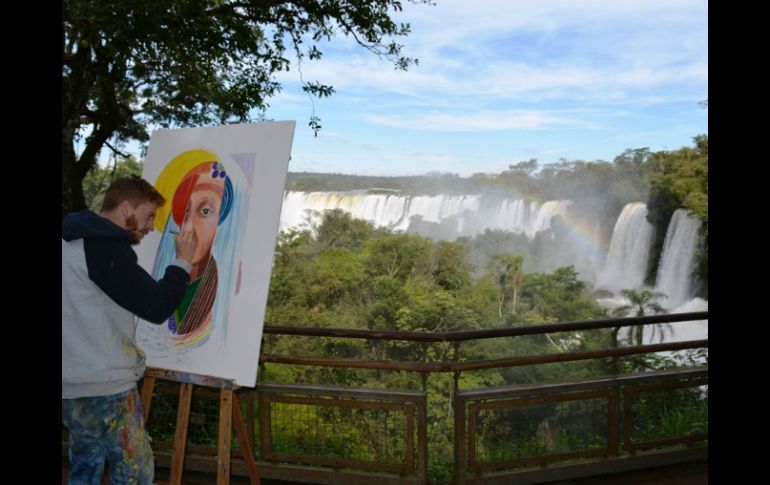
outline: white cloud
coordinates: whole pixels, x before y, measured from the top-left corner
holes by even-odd
[[[528,102],[537,102],[547,99],[570,99],[576,96],[601,101],[608,92],[622,93],[641,88],[664,89],[673,85],[704,85],[707,81],[707,60],[704,47],[701,55],[678,55],[672,51],[693,51],[692,39],[683,39],[670,46],[644,46],[645,42],[635,38],[626,41],[625,47],[609,40],[601,48],[593,49],[602,39],[592,38],[582,52],[559,54],[547,59],[535,57],[531,59],[508,55],[504,52],[491,52],[477,41],[458,39],[458,44],[436,44],[422,56],[422,63],[406,72],[394,70],[389,63],[363,52],[342,57],[333,52],[320,62],[307,63],[303,68],[305,79],[311,79],[335,86],[338,95],[364,95],[386,93],[439,104],[450,98],[477,96],[487,99],[506,99]],[[295,83],[299,80],[290,74],[281,81]],[[450,48],[454,56],[442,52]],[[538,46],[531,46],[531,51],[537,51]]]
[[[463,164],[479,163],[468,154],[480,154],[477,134],[488,132],[484,163],[497,164],[512,157],[528,157],[521,147],[530,145],[539,159],[609,159],[631,146],[658,146],[689,142],[689,138],[706,129],[707,112],[696,105],[708,96],[708,57],[707,0],[475,0],[438,0],[435,7],[406,3],[395,20],[412,23],[412,34],[396,41],[405,44],[404,55],[420,58],[420,65],[406,72],[394,70],[391,64],[356,46],[354,40],[337,38],[323,45],[323,60],[303,62],[303,78],[333,85],[337,92],[331,99],[315,100],[315,108],[325,128],[345,133],[341,140],[319,139],[303,155],[327,168],[347,164],[359,172],[434,170],[443,165],[468,174]],[[312,108],[298,87],[299,75],[294,72],[280,75],[287,90],[301,95],[284,98],[286,107],[306,116]],[[469,137],[451,136],[455,159],[449,159],[436,148],[434,138],[446,139],[440,133],[473,132]],[[410,131],[433,131],[438,135],[417,141]],[[395,145],[408,150],[398,155],[387,153]],[[391,138],[387,144],[382,141],[383,131]],[[355,143],[342,142],[354,135]],[[383,130],[383,126],[405,130]],[[464,139],[473,140],[467,148]]]
[[[497,131],[520,130],[541,130],[556,125],[563,125],[574,124],[575,122],[567,118],[540,111],[485,111],[481,112],[459,114],[443,113],[428,113],[411,116],[390,116],[376,115],[366,116],[367,120],[375,124],[399,128],[450,132],[467,131]]]
[[[313,78],[334,85],[339,95],[362,96],[372,95],[376,103],[376,92],[405,96],[437,106],[446,103],[449,98],[480,97],[488,100],[505,99],[528,102],[536,102],[549,99],[572,99],[579,97],[600,101],[607,98],[607,92],[620,93],[642,87],[652,88],[678,84],[703,84],[707,82],[707,63],[700,62],[679,66],[657,68],[645,67],[605,66],[596,68],[568,65],[543,67],[502,61],[490,64],[478,71],[444,72],[439,70],[429,71],[418,68],[408,72],[394,71],[376,61],[359,59],[351,62],[331,61],[308,70]]]
[[[327,46],[324,59],[303,64],[304,77],[334,85],[338,93],[374,90],[408,96],[460,96],[475,95],[528,100],[541,99],[544,91],[556,89],[566,93],[572,90],[601,93],[611,89],[623,91],[629,87],[662,85],[679,82],[703,82],[706,76],[706,0],[575,1],[571,0],[514,1],[508,0],[440,0],[435,7],[408,4],[397,17],[412,23],[412,34],[403,39],[405,54],[421,58],[421,64],[407,72],[397,71],[385,60],[378,59],[362,49],[352,49],[348,40],[341,49],[333,42]],[[281,81],[296,82],[298,77],[290,74]]]

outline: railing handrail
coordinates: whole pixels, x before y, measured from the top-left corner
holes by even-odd
[[[330,367],[409,371],[422,372],[451,372],[531,365],[633,355],[664,351],[669,351],[708,347],[708,340],[689,341],[644,345],[594,351],[571,352],[496,359],[487,359],[475,361],[450,361],[432,362],[354,359],[348,358],[328,358],[298,357],[269,354],[261,354],[260,363],[270,363]]]
[[[695,312],[597,320],[585,320],[569,322],[540,324],[503,328],[434,332],[422,332],[333,328],[301,327],[265,325],[263,334],[327,337],[354,338],[376,340],[397,340],[421,342],[453,342],[493,338],[552,333],[568,331],[585,330],[666,323],[675,323],[708,319],[708,311],[703,312]]]
[[[457,397],[463,399],[492,399],[517,395],[541,395],[551,393],[559,393],[598,388],[610,388],[664,381],[669,380],[685,379],[690,380],[708,378],[708,366],[703,366],[687,369],[650,371],[649,372],[628,374],[607,377],[579,380],[568,382],[536,384],[515,384],[511,385],[458,391]]]
[[[299,394],[313,396],[354,398],[363,399],[394,400],[407,401],[422,400],[426,397],[424,392],[393,390],[385,390],[373,388],[355,388],[307,384],[272,384],[258,383],[255,387],[257,391],[262,393]]]

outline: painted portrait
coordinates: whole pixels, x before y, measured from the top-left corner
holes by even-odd
[[[192,261],[189,285],[181,304],[167,321],[168,339],[179,350],[194,348],[206,342],[213,336],[220,344],[224,336],[221,322],[227,319],[227,305],[231,290],[238,250],[239,230],[245,224],[249,193],[248,188],[241,188],[234,173],[230,176],[220,158],[207,150],[191,150],[180,154],[169,163],[154,184],[168,202],[156,215],[156,229],[162,232],[161,242],[153,267],[153,277],[161,278],[166,266],[175,259],[173,238],[181,230],[191,230],[199,243]]]
[[[193,232],[199,244],[191,262],[190,282],[183,299],[171,317],[160,326],[139,319],[137,330],[137,342],[147,358],[147,366],[235,380],[240,385],[255,385],[270,275],[293,133],[294,122],[263,123],[160,131],[153,134],[142,174],[166,198],[166,204],[156,212],[155,228],[137,248],[139,263],[157,279],[161,278],[167,266],[176,259],[174,237],[182,230]]]

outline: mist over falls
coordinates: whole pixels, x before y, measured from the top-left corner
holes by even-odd
[[[551,272],[562,266],[574,266],[581,279],[592,284],[595,290],[605,290],[617,295],[621,289],[642,287],[650,255],[654,229],[648,221],[646,204],[639,202],[628,203],[620,213],[612,216],[581,200],[559,200],[541,201],[506,198],[498,195],[477,194],[451,195],[410,195],[372,193],[364,191],[336,192],[310,192],[286,191],[284,197],[279,229],[306,228],[318,221],[321,213],[326,210],[340,209],[376,226],[451,241],[463,235],[471,238],[471,261],[477,268],[486,264],[486,258],[494,252],[511,252],[524,255],[524,272]],[[681,210],[677,210],[671,220],[657,272],[655,290],[669,295],[662,303],[666,309],[673,310],[694,298],[694,286],[691,275],[699,242],[698,230],[700,223]]]

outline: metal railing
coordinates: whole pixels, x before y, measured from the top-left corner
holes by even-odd
[[[647,416],[648,411],[641,408],[651,394],[669,391],[698,389],[708,385],[708,369],[696,369],[650,372],[639,375],[624,375],[606,379],[583,380],[559,385],[531,386],[516,386],[460,392],[455,399],[456,421],[455,425],[456,483],[501,483],[514,478],[516,483],[532,483],[670,464],[674,462],[706,459],[707,423],[707,408],[687,410],[686,405],[701,402],[691,391],[689,400],[669,396],[667,400],[677,402],[668,409],[655,409],[656,416]],[[690,419],[671,436],[653,440],[643,438],[650,430],[687,412]],[[495,423],[506,423],[505,429],[491,429],[483,423],[489,414],[498,414]],[[634,459],[638,451],[653,448],[665,450]],[[559,463],[559,467],[544,468]],[[682,451],[680,444],[689,446]],[[533,471],[532,466],[541,467]]]
[[[413,477],[415,483],[425,483],[427,475],[426,400],[425,393],[356,389],[347,389],[313,386],[259,385],[262,460],[270,462],[293,462],[326,465],[338,468],[355,468],[369,471],[394,473],[402,477]],[[349,441],[344,434],[353,428],[357,429],[356,436],[366,436],[367,440]],[[284,436],[279,444],[277,436]]]
[[[265,339],[280,337],[368,341],[371,346],[413,342],[425,347],[438,344],[448,349],[437,362],[423,357],[417,361],[296,355],[300,346],[292,345],[292,355],[270,354],[270,344],[262,346],[260,381],[256,389],[240,389],[236,394],[244,415],[262,477],[308,483],[349,484],[444,483],[509,483],[514,476],[517,483],[533,483],[707,459],[708,367],[610,375],[593,378],[476,389],[460,389],[462,373],[603,359],[613,361],[656,352],[708,348],[708,339],[533,355],[517,355],[471,361],[463,356],[464,344],[486,339],[513,338],[644,325],[665,324],[708,319],[708,312],[692,313],[434,333],[265,326]],[[419,374],[422,389],[361,389],[319,384],[306,385],[284,382],[264,382],[265,368],[288,366],[381,373],[400,372]],[[216,392],[195,388],[185,469],[211,471],[216,466]],[[149,424],[158,465],[170,462],[177,385],[157,383]],[[431,430],[449,423],[452,434],[447,458],[431,454]],[[452,376],[449,394],[429,393],[428,377],[443,374]],[[439,478],[431,474],[432,464],[440,458],[451,463],[451,477]],[[233,441],[233,473],[246,475],[237,442]],[[438,404],[450,408],[449,421],[438,422],[429,409]],[[680,405],[685,401],[695,407],[689,411]]]
[[[516,476],[517,483],[531,483],[663,465],[677,462],[707,459],[707,413],[702,409],[688,417],[702,431],[680,430],[677,435],[659,439],[644,439],[643,434],[649,432],[636,423],[642,401],[652,393],[675,389],[706,388],[703,398],[695,400],[707,406],[708,367],[703,368],[613,376],[605,378],[489,389],[460,390],[458,383],[463,372],[603,359],[613,360],[653,353],[708,348],[708,339],[534,355],[477,360],[462,360],[462,343],[495,338],[515,338],[524,336],[618,328],[642,325],[667,324],[708,319],[707,311],[678,314],[523,326],[519,327],[432,333],[292,327],[265,327],[265,335],[272,335],[394,342],[453,343],[453,359],[434,362],[317,357],[263,354],[261,363],[286,365],[415,372],[425,376],[435,373],[453,374],[454,444],[454,463],[453,482],[458,483],[504,483]],[[498,413],[498,417],[486,420],[499,427],[501,422],[512,428],[505,433],[497,432],[497,440],[507,446],[490,446],[489,440],[495,433],[484,427],[484,415]],[[659,428],[676,417],[662,415],[655,418],[645,415],[647,427]],[[526,414],[538,417],[537,423],[517,423],[515,413]],[[590,413],[593,427],[582,427],[577,417]],[[560,412],[567,417],[567,424],[558,422],[557,417]],[[641,450],[648,450],[644,456],[636,456]],[[656,399],[665,407],[666,399]]]

